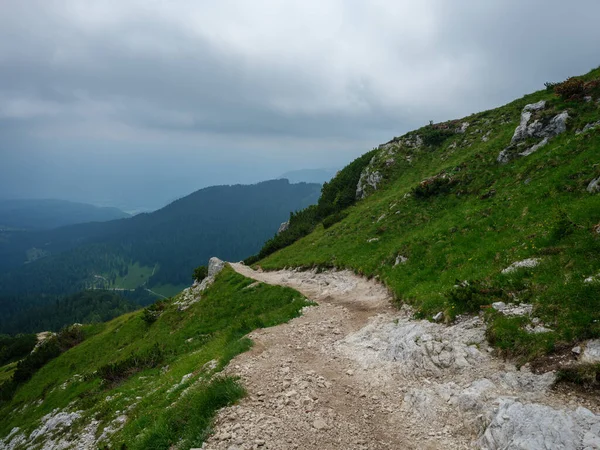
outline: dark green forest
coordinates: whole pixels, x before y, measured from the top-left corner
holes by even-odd
[[[266,240],[274,235],[282,221],[287,220],[291,212],[300,210],[318,201],[321,185],[308,183],[291,184],[284,178],[252,185],[218,186],[203,189],[176,201],[158,211],[116,221],[75,225],[37,232],[3,232],[0,237],[0,332],[20,332],[26,330],[43,330],[47,328],[46,323],[25,319],[28,313],[54,303],[64,297],[93,287],[132,288],[142,285],[149,288],[167,285],[179,286],[191,283],[191,275],[194,268],[205,263],[213,256],[232,261],[241,260],[257,252]],[[25,256],[32,253],[32,249],[37,249],[39,258],[29,263],[24,263]],[[134,271],[134,263],[146,278]],[[119,285],[127,276],[127,286]]]
[[[17,311],[13,314],[9,313],[0,319],[0,325],[5,333],[27,333],[42,330],[57,331],[68,325],[75,323],[87,324],[104,322],[123,314],[140,308],[154,301],[155,297],[142,290],[142,292],[132,293],[128,292],[120,293],[98,290],[88,290],[61,298],[57,297],[45,304],[32,307],[24,311]]]

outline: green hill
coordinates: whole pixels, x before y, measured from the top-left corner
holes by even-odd
[[[18,433],[28,437],[17,448],[35,448],[47,442],[51,433],[56,441],[66,437],[77,449],[94,442],[108,426],[115,431],[101,438],[99,444],[112,444],[112,448],[143,449],[167,449],[174,443],[187,448],[200,446],[216,410],[240,398],[245,392],[235,379],[228,377],[214,377],[236,354],[248,350],[253,343],[244,336],[253,329],[275,325],[295,317],[307,303],[302,295],[291,289],[257,284],[226,267],[199,301],[182,310],[173,300],[156,304],[151,308],[153,319],[142,311],[126,314],[108,323],[68,328],[49,340],[32,355],[17,365],[5,366],[0,373],[0,436],[6,437],[14,427],[19,427]],[[70,426],[64,426],[65,416],[56,413],[68,407],[75,407],[78,412],[68,416]],[[53,417],[58,425],[53,428],[38,428],[45,418]],[[123,414],[128,414],[127,422],[120,421]]]
[[[189,284],[193,269],[207,262],[211,255],[233,261],[240,260],[257,251],[268,237],[276,231],[281,223],[289,218],[290,212],[304,208],[317,201],[321,185],[308,183],[291,184],[286,180],[273,180],[253,185],[217,186],[203,189],[176,201],[155,212],[117,221],[76,225],[53,230],[31,233],[13,233],[0,243],[0,261],[11,268],[0,274],[0,332],[42,331],[43,328],[20,328],[19,324],[43,322],[30,317],[43,306],[54,303],[62,297],[90,288],[132,290],[142,286],[166,297],[173,295]],[[23,259],[35,249],[39,250],[35,260],[23,265]],[[133,298],[138,303],[144,301]]]
[[[266,270],[293,266],[350,268],[361,274],[382,279],[399,301],[416,306],[423,317],[431,317],[441,312],[447,322],[460,313],[474,313],[497,301],[533,303],[534,312],[552,332],[526,333],[527,319],[520,318],[507,319],[490,311],[489,338],[502,349],[531,358],[584,338],[600,337],[600,282],[588,282],[600,272],[600,196],[597,182],[600,176],[600,68],[582,77],[554,85],[497,109],[475,114],[464,119],[426,126],[380,146],[366,160],[354,162],[363,168],[358,184],[350,185],[362,199],[342,212],[322,215],[307,228],[304,211],[298,214],[297,224],[292,220],[289,230],[274,240],[285,244],[310,230],[314,232],[257,263]],[[565,131],[554,135],[556,118],[567,112]],[[534,267],[505,270],[514,263],[532,258]],[[261,258],[279,247],[270,240],[260,254]],[[527,115],[529,120],[520,136],[516,129]]]

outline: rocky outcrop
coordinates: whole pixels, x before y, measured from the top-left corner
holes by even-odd
[[[596,339],[595,340],[591,340],[586,343],[581,354],[580,358],[580,362],[593,364],[600,363],[600,340]]]
[[[542,100],[536,103],[526,105],[523,109],[521,116],[520,123],[515,130],[510,145],[500,152],[497,158],[498,163],[507,163],[515,158],[528,156],[548,144],[549,140],[556,136],[565,132],[567,128],[566,125],[570,115],[565,111],[560,113],[548,119],[539,113],[546,108],[546,102]],[[526,141],[531,138],[541,139],[538,143],[525,149]]]
[[[180,295],[179,300],[174,303],[174,304],[178,305],[178,310],[183,311],[193,304],[197,302],[201,299],[201,295],[214,281],[217,274],[225,267],[226,263],[218,258],[213,257],[209,259],[208,270],[208,276],[200,282],[196,282],[190,287],[183,290]]]
[[[223,261],[216,257],[211,257],[209,261],[208,268],[208,277],[206,278],[213,278],[210,282],[214,281],[214,277],[225,267],[226,263],[227,262]]]
[[[584,129],[577,130],[575,134],[578,135],[588,132],[590,130],[592,130],[600,126],[600,121],[596,121],[598,122],[590,123],[586,124],[583,128]]]
[[[411,134],[401,138],[397,138],[389,142],[378,147],[378,151],[368,164],[363,170],[356,187],[356,199],[362,199],[378,189],[381,183],[385,178],[385,174],[386,170],[395,165],[399,158],[404,158],[407,162],[411,162],[411,152],[420,148],[423,146],[423,140],[418,134]]]
[[[600,177],[593,179],[588,185],[586,189],[588,193],[596,193],[600,192]]]
[[[488,450],[512,449],[519,450],[542,449],[557,449],[570,450],[600,448],[600,417],[583,407],[579,407],[575,411],[559,410],[540,404],[524,404],[518,401],[507,399],[501,402],[493,419],[480,440],[481,448]]]
[[[373,163],[376,157],[373,157],[371,161],[367,167],[363,171],[358,182],[356,190],[356,198],[361,199],[365,198],[368,194],[369,190],[374,192],[383,178],[380,172],[373,169]]]
[[[537,266],[540,262],[539,258],[530,258],[524,260],[515,262],[506,268],[502,270],[502,274],[507,274],[512,273],[516,271],[521,268],[533,268]]]
[[[287,221],[282,223],[281,223],[278,229],[277,234],[278,235],[284,232],[288,229],[289,229],[289,225],[290,225],[289,221]]]

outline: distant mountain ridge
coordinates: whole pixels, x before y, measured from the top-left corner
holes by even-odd
[[[5,232],[0,241],[0,331],[4,331],[31,308],[38,308],[63,297],[90,288],[133,290],[142,285],[167,296],[177,292],[191,281],[192,270],[214,256],[229,260],[240,260],[258,251],[264,242],[276,232],[280,224],[289,219],[291,213],[316,203],[321,189],[321,185],[304,183],[292,184],[283,179],[268,181],[252,185],[216,186],[202,189],[178,200],[155,212],[140,214],[131,218],[101,223],[89,223],[33,232]]]
[[[129,214],[113,207],[99,207],[89,204],[56,199],[7,199],[0,201],[0,229],[44,230],[57,228],[63,226],[91,222],[103,222],[130,217]]]
[[[303,182],[310,183],[317,183],[322,184],[330,181],[334,177],[338,170],[329,168],[330,169],[325,168],[321,169],[302,169],[286,172],[278,178],[288,179],[292,183],[299,183]]]

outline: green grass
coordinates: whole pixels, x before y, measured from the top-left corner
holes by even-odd
[[[449,321],[461,312],[473,312],[495,301],[527,301],[534,304],[534,312],[555,332],[541,336],[494,340],[502,349],[531,357],[552,351],[556,344],[600,336],[600,284],[583,283],[584,278],[600,272],[600,236],[591,230],[600,222],[600,195],[587,193],[585,189],[589,181],[600,175],[600,128],[576,136],[575,130],[600,119],[600,107],[597,103],[565,102],[551,92],[540,91],[497,109],[476,114],[461,120],[471,123],[466,133],[433,140],[434,145],[417,150],[404,148],[395,154],[395,165],[377,167],[386,177],[381,189],[346,210],[348,216],[326,228],[319,226],[312,234],[260,261],[258,265],[269,270],[292,266],[349,268],[368,277],[378,276],[390,289],[399,301],[414,305],[422,317],[429,317],[441,310]],[[548,101],[547,114],[555,115],[566,109],[571,117],[567,131],[530,156],[516,159],[505,165],[497,164],[496,157],[510,142],[524,105],[542,100]],[[443,172],[453,174],[453,183],[419,196],[412,194],[422,181]],[[450,295],[457,280],[477,281],[481,288],[472,302]],[[500,272],[513,262],[532,257],[542,258],[539,267],[504,275]],[[501,336],[510,330],[523,330],[524,323],[517,326],[509,321],[496,321],[493,328]],[[408,263],[394,266],[398,254],[408,257]],[[600,68],[585,76],[589,79],[600,77]],[[426,134],[427,127],[409,134]],[[410,162],[403,157],[404,152],[412,157]],[[489,141],[480,139],[489,132]]]
[[[0,385],[4,382],[9,380],[12,376],[16,369],[17,362],[13,362],[0,367]]]
[[[123,315],[107,323],[85,326],[86,340],[64,353],[39,370],[31,379],[19,388],[11,402],[0,406],[0,436],[6,436],[15,425],[27,433],[38,427],[40,418],[56,408],[83,411],[87,420],[94,417],[105,426],[129,408],[127,425],[107,442],[117,449],[124,443],[128,449],[167,449],[176,442],[182,449],[200,445],[208,432],[211,419],[218,408],[234,402],[243,395],[243,390],[236,380],[215,375],[236,355],[250,348],[253,343],[244,336],[252,329],[276,325],[299,315],[300,309],[308,303],[303,296],[292,289],[261,284],[251,289],[244,289],[254,282],[226,267],[200,301],[180,312],[171,300],[155,322],[148,324],[143,320],[141,311]],[[96,371],[106,365],[135,360],[142,361],[137,369],[128,365],[119,378],[106,383]],[[160,348],[161,357],[149,363],[142,356]],[[216,360],[216,370],[208,370],[204,364]],[[191,378],[181,383],[183,375],[192,374]]]
[[[174,296],[180,292],[189,285],[186,285],[160,284],[162,285],[152,286],[151,290],[165,297],[170,297]]]
[[[127,274],[122,277],[117,277],[114,286],[119,288],[126,289],[134,289],[145,284],[153,273],[154,269],[153,267],[142,266],[137,262],[136,262],[129,265]],[[176,293],[181,291],[177,291]]]

